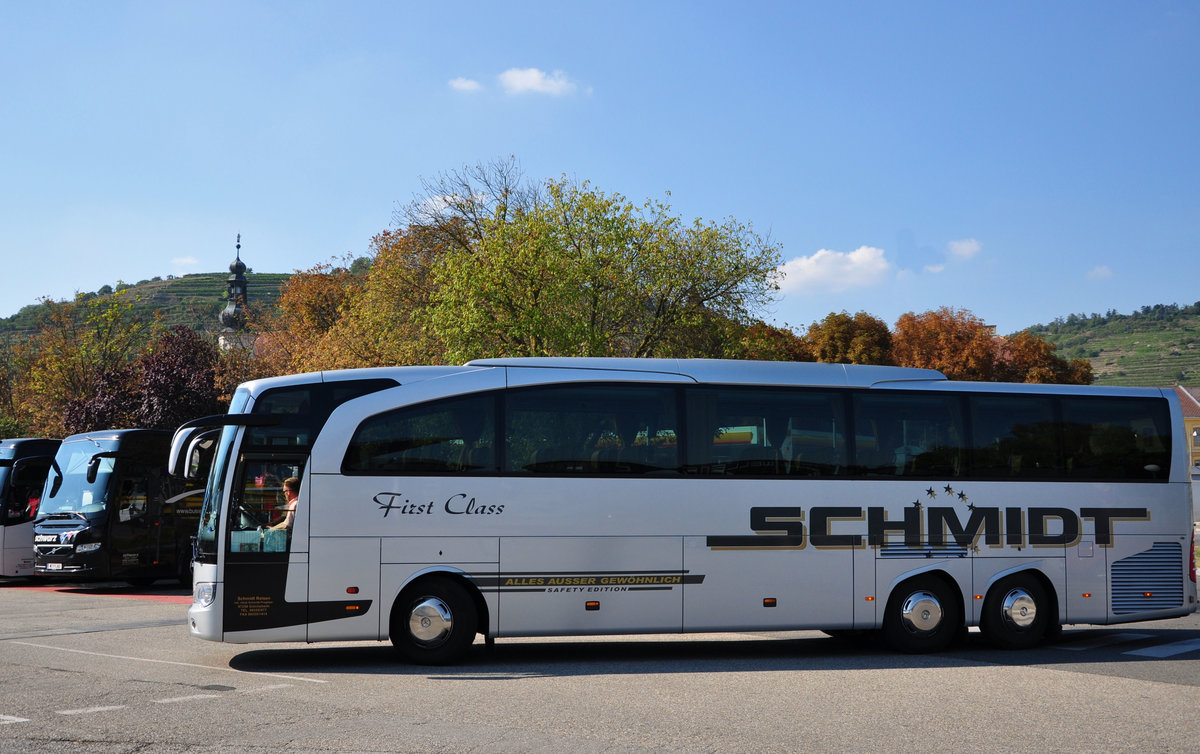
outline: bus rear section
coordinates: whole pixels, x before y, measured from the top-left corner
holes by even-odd
[[[161,578],[176,578],[190,583],[190,539],[195,530],[203,489],[188,488],[165,473],[171,434],[163,430],[123,429],[82,433],[64,439],[54,459],[44,485],[39,513],[34,528],[35,571],[40,575],[92,580],[103,579],[121,580],[143,586]]]
[[[60,441],[41,438],[15,438],[0,441],[0,576],[28,576],[34,573],[33,531],[44,483]]]

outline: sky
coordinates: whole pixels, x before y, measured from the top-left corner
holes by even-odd
[[[593,2],[254,2],[0,0],[0,318],[45,298],[60,300],[116,283],[228,269],[240,233],[242,259],[255,272],[289,272],[369,253],[371,237],[396,225],[397,212],[422,195],[424,180],[512,156],[532,181],[567,177],[635,201],[662,200],[681,218],[745,222],[781,249],[781,290],[762,318],[802,329],[833,312],[867,312],[893,326],[900,314],[950,307],[967,310],[1005,334],[1074,313],[1131,312],[1147,305],[1200,302],[1200,5],[1192,0],[1128,2],[722,2],[653,0]]]

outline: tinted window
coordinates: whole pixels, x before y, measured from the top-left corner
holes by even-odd
[[[1136,399],[1071,397],[1062,399],[1062,411],[1066,476],[1073,480],[1165,479],[1169,471],[1170,457],[1170,429],[1168,409],[1165,401]]]
[[[572,385],[540,387],[510,391],[506,396],[505,471],[520,473],[630,475],[675,471],[679,468],[675,392],[670,388],[622,384],[618,385]]]
[[[405,407],[369,418],[360,425],[350,442],[343,465],[344,473],[403,474],[497,472],[495,445],[495,399],[493,393],[458,397]]]
[[[969,398],[973,440],[971,475],[975,477],[996,478],[1045,478],[1061,475],[1063,467],[1054,400],[1049,396],[973,395]]]
[[[777,389],[753,389],[731,387],[692,389],[687,394],[689,428],[686,472],[693,474],[711,476],[834,476],[845,473],[847,460],[846,427],[842,396],[833,392]]]
[[[856,448],[854,463],[857,473],[872,477],[906,477],[953,478],[963,473],[965,465],[965,442],[959,397],[952,395],[927,395],[907,393],[856,393],[853,398]]]
[[[278,424],[262,427],[247,428],[246,448],[257,450],[282,449],[302,449],[310,446],[334,409],[345,402],[364,395],[399,385],[396,381],[389,379],[374,379],[330,382],[277,388],[265,391],[255,402],[252,413],[276,415],[280,420]]]

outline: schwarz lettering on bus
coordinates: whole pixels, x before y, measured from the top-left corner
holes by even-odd
[[[1078,512],[1062,507],[972,507],[965,525],[954,508],[938,506],[904,508],[902,519],[890,520],[884,507],[814,506],[808,510],[809,530],[804,525],[805,510],[800,507],[776,507],[756,506],[750,510],[750,528],[759,534],[746,536],[709,536],[707,545],[718,548],[761,547],[802,548],[807,540],[816,548],[862,547],[862,534],[833,532],[837,522],[867,521],[867,543],[874,547],[883,546],[889,534],[902,535],[905,546],[972,547],[981,539],[988,547],[1067,546],[1077,543],[1084,532],[1083,521],[1091,521],[1097,546],[1110,547],[1113,543],[1113,522],[1117,520],[1149,521],[1147,508],[1081,508]]]
[[[400,493],[391,493],[386,492],[376,494],[373,499],[383,512],[384,518],[393,511],[403,515],[432,515],[439,507],[436,501],[415,503]],[[493,515],[502,514],[505,508],[504,504],[484,505],[477,503],[475,498],[462,493],[449,497],[440,507],[446,513],[452,515]]]

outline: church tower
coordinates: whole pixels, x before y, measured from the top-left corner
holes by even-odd
[[[218,334],[218,341],[222,350],[227,350],[236,345],[242,345],[244,341],[245,315],[245,306],[247,299],[247,280],[244,274],[247,268],[240,258],[240,232],[237,236],[235,261],[229,265],[230,275],[227,281],[227,304],[219,315],[221,328]]]

